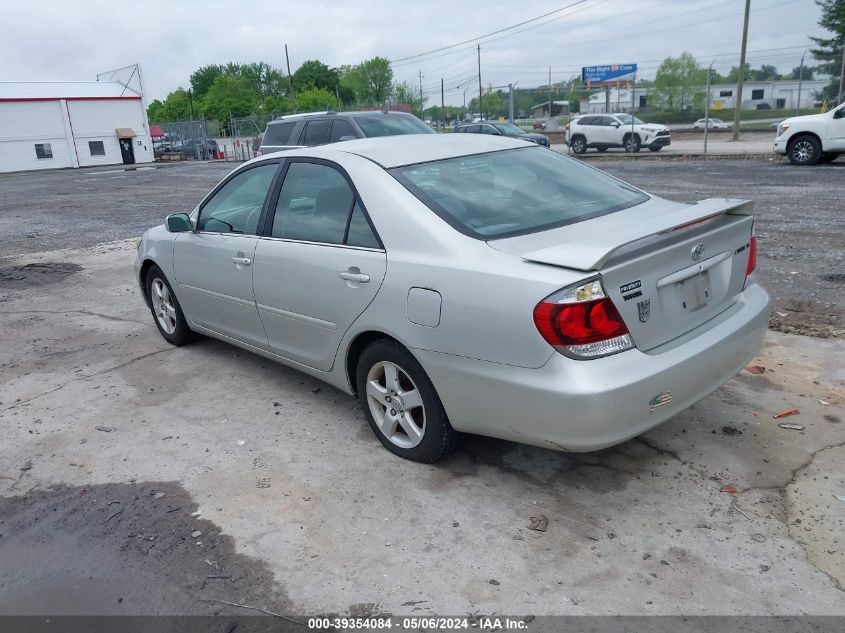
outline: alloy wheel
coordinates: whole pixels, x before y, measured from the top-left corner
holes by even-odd
[[[160,278],[156,278],[152,281],[151,288],[151,300],[153,311],[160,326],[167,334],[173,334],[176,329],[176,311],[170,291],[166,284]]]
[[[798,162],[804,163],[809,161],[813,158],[814,148],[810,141],[802,140],[795,143],[792,150],[793,158]]]
[[[404,449],[414,448],[423,440],[426,428],[426,416],[421,393],[407,372],[393,362],[381,361],[374,364],[367,373],[366,384],[367,402],[374,421],[382,434],[393,444]]]

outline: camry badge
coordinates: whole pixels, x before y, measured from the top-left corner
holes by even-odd
[[[671,391],[668,390],[661,392],[651,399],[649,403],[650,409],[650,413],[654,413],[654,410],[671,402],[672,400],[672,396]]]
[[[639,321],[645,323],[650,317],[650,299],[645,299],[637,302],[638,315]]]
[[[699,261],[702,257],[705,251],[705,247],[703,243],[697,243],[692,249],[691,254],[691,258],[695,261]]]

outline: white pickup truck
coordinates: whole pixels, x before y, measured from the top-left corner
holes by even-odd
[[[781,155],[786,155],[794,165],[810,165],[831,162],[841,154],[845,154],[845,104],[841,104],[827,113],[794,117],[786,119],[778,124],[777,135],[774,144],[774,152]]]

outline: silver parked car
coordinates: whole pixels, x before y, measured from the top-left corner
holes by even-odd
[[[235,169],[190,214],[169,215],[165,225],[149,229],[139,243],[136,274],[161,336],[179,346],[202,332],[301,370],[359,398],[371,427],[386,448],[408,459],[433,462],[455,447],[460,433],[473,433],[571,451],[590,451],[616,444],[652,428],[699,400],[735,375],[756,354],[767,326],[769,302],[766,292],[753,281],[756,247],[749,201],[715,199],[687,205],[654,197],[582,163],[523,141],[487,135],[422,135],[359,140],[262,156]]]

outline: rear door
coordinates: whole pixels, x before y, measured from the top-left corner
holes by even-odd
[[[341,339],[354,321],[373,300],[383,280],[386,269],[386,253],[348,176],[335,163],[313,159],[290,159],[284,177],[256,250],[253,282],[258,311],[268,336],[271,350],[283,357],[323,371],[331,369]]]
[[[253,165],[230,176],[203,204],[199,211],[196,230],[178,234],[174,246],[174,265],[179,299],[188,318],[191,322],[220,334],[262,349],[268,349],[267,338],[256,308],[252,287],[252,268],[262,215],[275,176],[279,167],[278,161]]]
[[[330,119],[308,119],[300,136],[300,145],[311,147],[329,143],[330,137],[330,133],[332,122]]]
[[[261,152],[265,154],[295,147],[298,136],[297,131],[298,121],[283,121],[269,123],[261,142]]]

